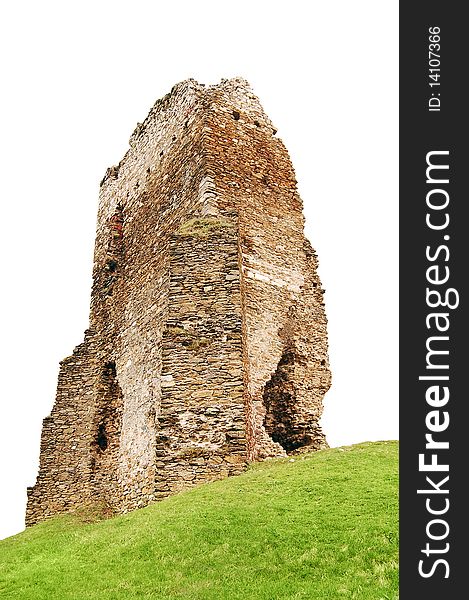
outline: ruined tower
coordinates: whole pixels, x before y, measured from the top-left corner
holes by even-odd
[[[317,450],[327,444],[319,425],[323,397],[330,385],[325,312],[316,256],[303,233],[302,205],[288,153],[247,82],[238,77],[207,88],[191,79],[176,85],[169,94],[157,102],[130,138],[130,147],[119,165],[108,169],[101,183],[94,261],[89,330],[72,355],[61,362],[55,405],[43,424],[39,474],[35,486],[28,489],[27,524],[95,502],[106,503],[115,513],[138,508],[189,486],[240,472],[248,461],[284,454],[306,446]]]

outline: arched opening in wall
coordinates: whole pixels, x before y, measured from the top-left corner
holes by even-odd
[[[281,445],[286,452],[291,452],[309,443],[309,439],[304,430],[299,424],[296,408],[296,393],[294,383],[294,371],[295,355],[293,350],[285,350],[272,377],[266,384],[264,388],[263,401],[266,412],[264,420],[264,426],[266,431],[273,440]]]

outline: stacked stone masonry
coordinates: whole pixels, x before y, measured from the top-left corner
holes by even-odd
[[[139,124],[130,138],[130,148],[119,165],[108,169],[101,185],[94,259],[90,322],[84,341],[61,363],[56,400],[50,416],[43,423],[39,474],[35,486],[29,489],[26,521],[29,526],[50,516],[98,503],[117,513],[141,507],[190,486],[241,472],[249,461],[284,455],[306,448],[319,449],[327,445],[319,425],[323,398],[330,385],[325,311],[315,252],[304,237],[302,207],[288,153],[247,82],[237,77],[208,88],[190,79],[181,83],[155,104],[143,124]]]

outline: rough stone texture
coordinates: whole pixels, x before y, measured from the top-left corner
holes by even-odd
[[[56,401],[43,426],[39,474],[35,486],[28,489],[27,524],[92,503],[106,504],[114,513],[131,510],[195,484],[241,472],[248,461],[277,456],[306,447],[317,449],[327,445],[318,423],[322,410],[322,399],[330,384],[324,306],[315,253],[304,237],[302,208],[289,155],[246,81],[236,78],[208,88],[190,79],[175,86],[170,94],[155,103],[144,123],[138,125],[130,139],[130,148],[119,165],[108,169],[101,185],[95,252],[89,329],[82,344],[61,364]]]

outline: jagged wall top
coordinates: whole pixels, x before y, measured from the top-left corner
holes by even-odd
[[[119,164],[108,168],[100,184],[100,197],[111,188],[121,196],[125,193],[125,200],[130,204],[139,194],[139,186],[134,182],[126,185],[126,178],[121,175],[126,172],[131,173],[135,155],[141,155],[149,145],[158,149],[159,157],[148,157],[149,169],[153,159],[164,158],[165,150],[169,150],[170,143],[173,139],[165,140],[168,128],[174,128],[174,136],[179,125],[188,129],[197,119],[203,122],[205,110],[217,103],[220,110],[231,110],[235,117],[242,114],[246,117],[253,117],[252,127],[267,127],[274,135],[278,131],[264,111],[260,102],[247,80],[239,76],[228,79],[222,79],[220,83],[206,86],[191,78],[175,84],[169,93],[157,100],[142,123],[138,123],[129,139],[129,148]]]

